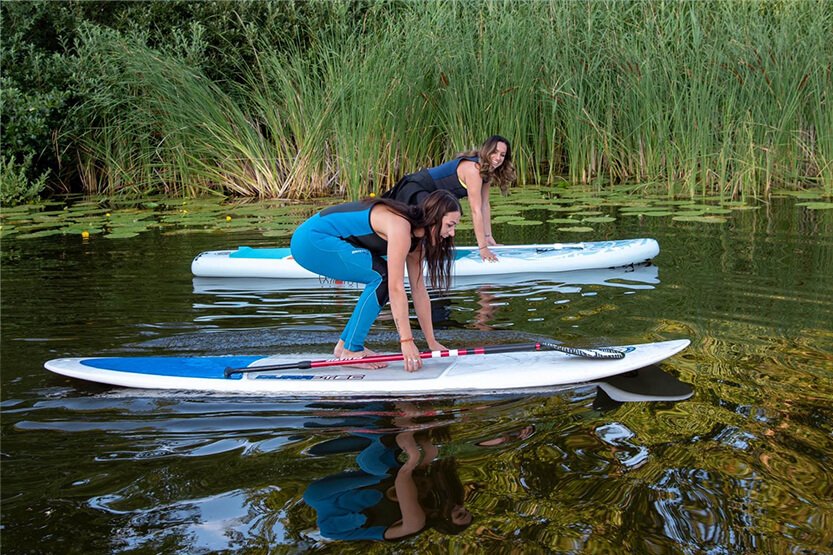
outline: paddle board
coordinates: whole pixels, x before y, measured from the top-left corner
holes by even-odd
[[[659,246],[656,240],[648,238],[595,242],[536,244],[493,247],[493,251],[498,257],[498,262],[485,262],[481,260],[477,247],[457,247],[453,271],[455,277],[561,272],[577,270],[619,267],[651,260],[659,253]],[[289,248],[256,248],[241,246],[234,250],[206,251],[199,254],[192,261],[191,268],[193,275],[199,277],[223,277],[305,279],[320,277],[298,265],[292,257]]]
[[[623,359],[603,360],[582,358],[554,351],[503,353],[425,359],[422,370],[410,373],[405,371],[402,362],[391,362],[386,368],[373,370],[345,367],[324,367],[316,369],[252,372],[225,377],[225,368],[247,368],[291,363],[311,359],[328,359],[327,355],[223,356],[191,357],[106,357],[53,359],[45,363],[46,369],[65,376],[116,386],[155,389],[190,390],[297,397],[306,396],[391,396],[439,394],[509,393],[513,391],[593,381],[631,371],[665,360],[687,347],[690,340],[683,339],[670,341],[613,347],[626,353]]]
[[[536,291],[559,291],[563,293],[572,293],[581,292],[583,286],[598,285],[635,290],[652,289],[659,284],[658,268],[650,263],[645,263],[613,268],[568,271],[549,274],[539,273],[534,275],[512,274],[489,276],[454,276],[452,287],[457,290],[479,287],[485,284],[505,286],[517,285],[528,282],[533,283]],[[193,292],[197,294],[219,295],[225,294],[266,293],[280,291],[338,288],[351,288],[361,292],[363,285],[350,282],[336,281],[321,277],[292,279],[270,278],[224,278],[192,277]]]

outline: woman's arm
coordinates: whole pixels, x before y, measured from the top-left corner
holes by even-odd
[[[413,432],[401,432],[396,437],[397,443],[407,455],[408,459],[398,472],[394,482],[394,486],[402,517],[402,521],[389,527],[384,534],[386,539],[393,539],[417,533],[424,528],[426,521],[426,515],[418,500],[418,490],[413,478],[413,470],[417,467],[420,457],[419,450],[413,436]]]
[[[419,356],[419,352],[414,342],[409,320],[409,310],[408,299],[405,291],[404,278],[406,260],[411,242],[411,230],[410,223],[402,217],[383,207],[377,207],[371,213],[371,222],[373,229],[384,236],[388,244],[387,255],[389,296],[392,315],[400,338],[401,351],[404,358],[405,369],[410,372],[415,371],[422,367],[422,362]]]
[[[424,282],[422,256],[422,249],[421,247],[408,255],[407,260],[408,273],[412,299],[417,317],[427,343],[430,350],[445,350],[444,346],[436,341],[434,334],[431,312],[431,302]]]
[[[484,186],[481,185],[481,210],[485,236],[487,245],[490,246],[497,246],[498,244],[493,236],[491,226],[491,211],[489,193],[491,188],[488,185]]]
[[[490,216],[490,208],[488,202],[488,186],[484,188],[477,164],[467,160],[463,160],[458,168],[458,175],[466,185],[474,230],[480,254],[482,260],[494,261],[498,259],[488,247],[491,233],[491,224],[484,219]],[[487,209],[485,214],[483,209],[484,201]]]

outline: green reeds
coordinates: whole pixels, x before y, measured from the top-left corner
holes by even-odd
[[[401,175],[435,164],[497,132],[511,139],[521,182],[550,183],[560,179],[603,187],[620,182],[661,182],[669,195],[716,194],[732,198],[767,195],[773,188],[822,186],[833,192],[833,110],[829,91],[833,89],[833,5],[823,0],[757,2],[561,1],[526,2],[430,2],[379,6],[392,12],[373,27],[332,24],[305,46],[275,53],[268,42],[251,42],[257,64],[239,69],[244,79],[235,85],[214,83],[184,61],[117,36],[92,36],[83,51],[86,64],[100,63],[104,93],[91,96],[76,114],[89,122],[88,132],[77,140],[80,171],[92,191],[163,191],[189,195],[207,191],[248,196],[306,197],[335,193],[354,198],[389,188]]]

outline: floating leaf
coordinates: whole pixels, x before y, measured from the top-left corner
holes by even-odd
[[[795,205],[805,207],[812,210],[822,210],[833,209],[833,202],[802,202]]]
[[[642,204],[644,205],[638,205],[624,206],[618,209],[621,214],[631,214],[635,213],[637,214],[649,211],[653,211],[658,210],[654,207],[649,205]]]
[[[566,218],[555,218],[546,220],[548,223],[557,224],[573,224],[578,223],[578,221],[574,219]]]
[[[826,193],[822,190],[807,190],[793,191],[788,190],[784,191],[779,191],[779,194],[786,196],[791,196],[800,199],[820,199],[824,197]]]
[[[693,216],[676,216],[671,219],[675,221],[688,222],[711,223],[724,223],[728,220],[726,218],[718,216],[706,216],[700,215],[696,216],[692,215]]]
[[[524,226],[541,225],[543,222],[536,220],[522,220],[511,220],[505,223],[509,225],[518,226]]]
[[[62,230],[51,229],[49,230],[44,230],[31,233],[20,234],[16,235],[16,239],[29,239],[38,238],[56,235],[62,234]]]
[[[103,233],[105,231],[102,229],[97,227],[83,226],[75,224],[66,227],[61,230],[64,234],[71,235],[79,235],[86,231],[91,235]]]
[[[584,208],[581,206],[549,206],[546,210],[557,212],[575,212],[580,211]]]
[[[263,237],[286,237],[291,236],[295,229],[272,229],[274,230],[269,230],[262,233]]]
[[[122,231],[111,233],[104,235],[105,238],[110,239],[121,239],[130,238],[138,236],[139,232]]]
[[[673,211],[661,210],[656,211],[647,211],[643,213],[639,214],[640,216],[653,217],[664,217],[673,215],[674,213]]]
[[[616,221],[617,218],[609,216],[595,216],[591,217],[583,218],[582,222],[595,223],[608,223]]]
[[[582,233],[591,232],[595,230],[591,227],[581,226],[574,226],[572,227],[566,227],[558,228],[557,230],[562,232],[577,233]]]
[[[493,223],[509,223],[515,221],[522,221],[525,219],[521,216],[514,215],[516,216],[499,216],[491,219]]]

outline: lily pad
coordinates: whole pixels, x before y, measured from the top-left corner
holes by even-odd
[[[500,216],[492,218],[492,223],[508,223],[516,221],[524,221],[525,219],[521,216],[516,215],[514,216]]]
[[[617,218],[609,216],[595,216],[591,217],[587,217],[582,219],[583,222],[592,223],[608,223],[613,222],[617,220]]]
[[[118,232],[110,233],[103,236],[108,239],[122,239],[135,237],[139,235],[139,232],[125,231],[120,231]]]
[[[25,233],[16,235],[16,239],[30,239],[39,238],[62,234],[62,231],[57,229],[49,229],[47,230],[43,230],[30,233]]]
[[[577,212],[583,210],[583,207],[575,205],[573,206],[561,206],[555,205],[557,206],[551,206],[547,207],[547,210],[557,212]]]
[[[665,217],[673,215],[674,213],[673,211],[661,210],[656,211],[647,211],[638,215],[649,217]]]
[[[644,204],[638,204],[634,205],[624,206],[619,209],[619,212],[624,214],[631,213],[640,213],[650,211],[652,207],[650,205],[642,203]]]
[[[579,223],[578,220],[567,218],[554,218],[552,219],[545,220],[549,223],[554,224],[572,224]]]
[[[541,221],[533,220],[523,220],[517,219],[519,220],[512,220],[505,222],[509,225],[518,226],[528,226],[541,225],[542,223]]]
[[[805,207],[812,210],[824,210],[833,209],[833,202],[802,202],[795,205]]]
[[[591,227],[581,226],[574,226],[572,227],[565,227],[557,228],[557,230],[561,232],[574,233],[583,233],[592,232],[595,230]]]
[[[683,215],[674,217],[671,219],[675,221],[688,222],[711,223],[724,223],[728,220],[726,218],[718,216],[706,216],[702,215],[694,216],[681,216]]]
[[[287,237],[291,236],[295,229],[272,229],[274,230],[269,230],[262,233],[263,237],[279,237],[277,238]]]
[[[96,227],[85,226],[73,224],[62,229],[62,233],[70,235],[81,235],[84,231],[91,235],[104,233],[103,229]]]

